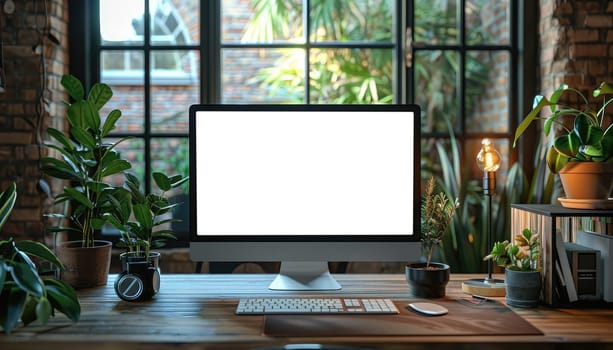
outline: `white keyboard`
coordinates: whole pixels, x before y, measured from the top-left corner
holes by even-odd
[[[244,298],[239,300],[236,310],[236,315],[260,315],[283,314],[398,314],[399,312],[391,299],[383,298],[343,298],[329,297],[307,298],[271,297],[265,298]]]

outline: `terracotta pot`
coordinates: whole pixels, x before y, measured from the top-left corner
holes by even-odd
[[[415,297],[432,298],[437,298],[444,297],[446,293],[446,286],[449,280],[450,274],[450,265],[439,263],[430,263],[431,269],[426,269],[426,263],[410,263],[406,265],[405,270],[406,279],[409,286],[409,291],[411,295]]]
[[[613,190],[613,163],[595,162],[570,162],[559,171],[566,198],[571,199],[596,199],[601,200],[609,198],[612,194]]]
[[[105,285],[107,284],[111,257],[112,243],[107,241],[95,240],[94,247],[82,248],[82,241],[69,241],[60,243],[56,249],[56,255],[65,267],[59,274],[61,279],[75,288],[86,288]]]

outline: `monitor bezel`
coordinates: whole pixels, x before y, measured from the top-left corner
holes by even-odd
[[[336,111],[365,112],[390,111],[413,112],[414,134],[414,149],[413,184],[414,188],[413,205],[414,211],[413,230],[415,234],[411,235],[378,235],[374,236],[354,235],[307,235],[303,236],[291,235],[260,235],[256,236],[242,235],[197,235],[197,221],[195,217],[190,218],[190,242],[299,242],[331,242],[382,243],[397,242],[410,243],[419,242],[421,238],[420,216],[421,198],[421,168],[420,164],[421,144],[421,126],[420,122],[421,110],[419,106],[414,104],[343,105],[319,104],[219,104],[194,104],[189,107],[189,159],[190,179],[189,183],[190,213],[196,213],[197,173],[195,151],[196,147],[195,132],[196,112],[217,111],[243,112],[258,111],[281,111],[286,112],[309,111]]]

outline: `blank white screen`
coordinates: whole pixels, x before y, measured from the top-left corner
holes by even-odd
[[[196,128],[197,234],[201,236],[214,235],[409,235],[413,234],[413,141],[413,114],[405,111],[363,112],[319,111],[290,112],[284,111],[199,111],[196,115]]]

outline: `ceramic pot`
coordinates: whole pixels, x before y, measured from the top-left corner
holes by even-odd
[[[446,286],[449,280],[450,274],[450,265],[439,263],[430,263],[430,269],[426,269],[426,263],[408,263],[405,268],[405,274],[411,296],[426,298],[437,298],[444,297],[446,293]]]
[[[516,271],[505,269],[505,277],[506,303],[511,306],[518,307],[536,307],[539,303],[541,292],[541,287],[542,283],[541,279],[541,275],[539,271]]]
[[[601,200],[605,200],[611,196],[613,191],[613,163],[595,162],[568,162],[559,172],[565,194],[567,199]]]
[[[111,257],[112,243],[108,241],[94,240],[94,247],[82,247],[82,241],[69,241],[60,243],[56,249],[56,254],[58,258],[64,266],[63,270],[59,271],[59,278],[75,288],[86,288],[98,286],[102,286],[107,284]]]

